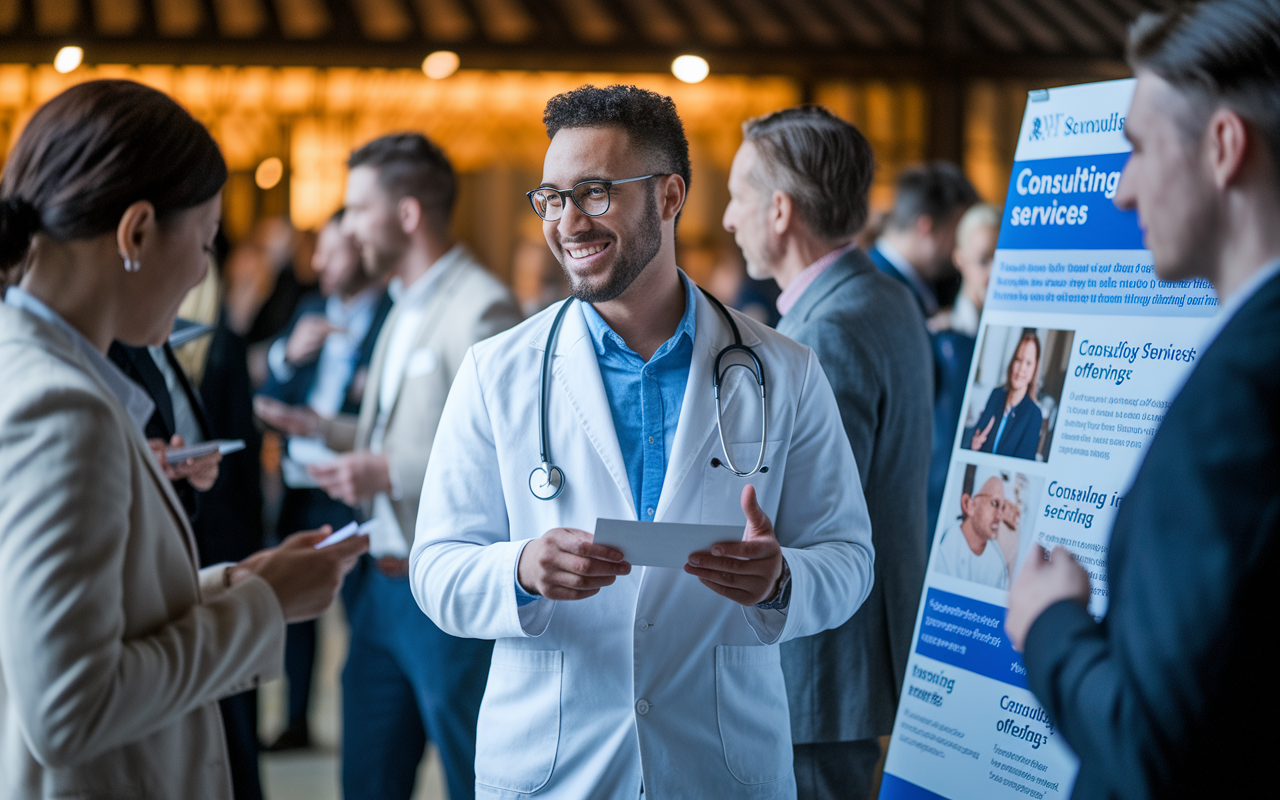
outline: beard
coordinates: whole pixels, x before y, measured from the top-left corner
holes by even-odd
[[[617,252],[608,273],[601,282],[593,284],[577,278],[566,266],[563,254],[564,245],[561,241],[561,252],[558,256],[562,267],[569,282],[571,295],[581,301],[594,304],[612,301],[626,291],[658,253],[662,243],[661,220],[654,194],[648,193],[643,216],[632,237],[630,251],[621,250]],[[612,238],[617,248],[617,236]]]

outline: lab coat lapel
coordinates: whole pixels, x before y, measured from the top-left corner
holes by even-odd
[[[634,500],[612,415],[591,336],[580,308],[572,308],[566,313],[557,341],[552,366],[554,382],[566,396],[583,433],[587,436],[625,500],[625,506],[634,513]],[[577,433],[557,431],[552,421],[551,438],[553,444]],[[534,342],[538,350],[545,348],[545,329]],[[557,402],[553,390],[551,404]]]
[[[716,405],[713,386],[713,375],[716,357],[721,349],[733,343],[732,331],[719,311],[698,290],[697,295],[696,328],[688,380],[655,518],[661,520],[697,461],[709,437],[717,436]],[[743,383],[735,374],[742,370],[733,370],[722,389],[721,404],[729,409]],[[739,318],[737,323],[745,344],[753,347],[760,341]],[[718,443],[712,452],[720,452]]]

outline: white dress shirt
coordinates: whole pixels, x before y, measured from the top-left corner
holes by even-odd
[[[382,453],[387,425],[411,360],[417,361],[432,358],[430,351],[411,351],[423,323],[426,307],[440,278],[452,264],[465,255],[465,248],[459,243],[433,263],[423,275],[406,288],[399,278],[393,280],[388,289],[396,305],[391,329],[382,333],[390,337],[383,362],[378,391],[378,414],[371,433],[370,452]],[[376,494],[373,501],[373,521],[370,533],[370,552],[374,557],[389,556],[406,559],[409,554],[408,544],[398,522],[391,501],[393,495],[398,497],[400,488],[393,484],[392,492]]]
[[[934,570],[954,577],[1004,590],[1008,589],[1009,582],[1008,569],[1002,552],[996,540],[988,541],[981,554],[975,555],[969,545],[961,528],[961,522],[957,521],[946,529],[938,546]]]
[[[203,442],[204,438],[195,409],[174,368],[167,358],[164,347],[148,346],[148,352],[164,378],[171,401],[174,421],[174,432],[181,436],[186,446]]]

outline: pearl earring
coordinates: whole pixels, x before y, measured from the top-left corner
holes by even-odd
[[[124,267],[127,272],[134,273],[138,272],[140,269],[140,260],[134,260],[128,257],[123,257],[124,263]]]

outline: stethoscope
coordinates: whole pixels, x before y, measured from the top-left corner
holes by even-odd
[[[706,290],[699,287],[707,299],[717,308],[732,330],[734,342],[719,351],[714,362],[713,385],[716,404],[717,427],[725,461],[712,460],[712,466],[724,466],[735,475],[744,478],[769,469],[764,463],[768,429],[766,399],[766,386],[762,363],[753,350],[743,343],[738,326],[724,305]],[[739,470],[733,462],[725,441],[722,421],[721,386],[723,376],[734,367],[752,369],[746,363],[734,362],[721,369],[724,358],[736,352],[743,353],[751,360],[755,379],[758,385],[762,411],[761,443],[758,458],[754,467],[747,471]],[[564,317],[575,298],[571,297],[559,308],[548,333],[540,374],[539,420],[540,465],[530,473],[529,486],[534,497],[543,500],[554,500],[563,490],[566,481],[563,470],[551,462],[547,413],[550,390],[551,363],[556,340]]]

